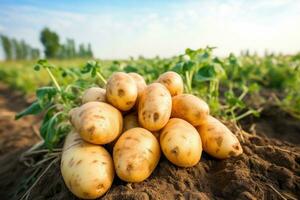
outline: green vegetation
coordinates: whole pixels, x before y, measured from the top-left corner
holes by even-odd
[[[39,49],[35,48],[32,47],[23,40],[21,40],[19,41],[14,38],[10,38],[4,35],[0,35],[0,39],[5,55],[6,60],[32,60],[37,59],[40,57],[40,53]]]
[[[51,59],[63,59],[86,58],[92,58],[93,54],[91,44],[80,44],[77,48],[75,41],[72,39],[67,38],[65,43],[60,43],[60,39],[58,34],[48,28],[44,28],[40,34],[40,40],[44,48],[44,53],[46,58]],[[41,57],[40,50],[32,47],[23,40],[18,40],[14,38],[10,38],[4,35],[0,34],[0,43],[3,49],[5,56],[5,61],[18,60],[35,60]]]
[[[204,100],[208,102],[214,114],[230,119],[238,120],[250,114],[258,115],[262,103],[272,95],[275,104],[279,105],[285,110],[295,116],[300,118],[300,55],[283,55],[267,54],[264,56],[252,55],[248,53],[238,56],[231,54],[228,57],[220,58],[213,56],[213,48],[209,48],[195,50],[187,49],[184,54],[172,58],[166,59],[157,58],[151,59],[140,58],[136,59],[112,61],[97,61],[97,65],[93,69],[107,77],[116,71],[135,72],[142,74],[147,82],[151,82],[164,72],[170,70],[178,72],[185,81],[185,91],[201,96]],[[37,72],[33,70],[34,62],[29,61],[16,62],[12,61],[0,62],[0,77],[2,81],[27,94],[33,93],[38,87],[51,84],[50,78],[45,71]],[[48,61],[56,67],[52,69],[53,73],[57,80],[62,86],[66,86],[71,83],[81,80],[102,86],[102,81],[98,76],[92,77],[85,74],[83,68],[87,69],[86,60],[82,59],[73,59],[71,60],[52,60]]]

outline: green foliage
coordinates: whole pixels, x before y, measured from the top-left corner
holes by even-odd
[[[19,41],[14,38],[9,38],[6,36],[2,35],[1,37],[2,41],[2,44],[6,58],[6,60],[26,60],[35,59],[39,58],[40,54],[38,49],[37,48],[33,48],[23,40],[21,40]]]
[[[53,58],[57,57],[59,49],[60,49],[59,37],[58,34],[52,31],[48,28],[45,28],[41,31],[40,36],[40,40],[44,47],[44,52],[46,57],[49,58]]]
[[[1,38],[1,40],[3,48],[5,54],[6,60],[11,60],[13,55],[12,46],[11,40],[6,36],[2,35],[0,36]]]
[[[15,117],[19,118],[31,114],[43,113],[45,117],[40,130],[46,146],[50,149],[54,148],[70,129],[67,114],[70,109],[80,104],[80,96],[86,88],[97,85],[103,87],[106,83],[106,79],[115,71],[136,72],[142,75],[148,83],[155,81],[161,73],[171,70],[178,72],[183,78],[185,85],[185,92],[194,94],[202,98],[209,103],[213,115],[237,121],[249,115],[259,116],[262,105],[257,99],[263,99],[264,90],[272,91],[275,99],[274,103],[294,116],[300,118],[300,58],[299,54],[291,56],[269,54],[262,57],[248,53],[237,56],[231,53],[228,57],[220,58],[213,55],[213,47],[194,50],[188,49],[181,55],[167,59],[162,59],[158,57],[151,59],[140,57],[136,59],[108,61],[91,60],[84,64],[80,61],[52,61],[57,64],[51,64],[46,60],[39,60],[34,68],[37,72],[32,72],[32,68],[20,67],[6,67],[0,63],[0,77],[9,84],[28,92],[27,88],[35,88],[45,85],[50,85],[36,90],[37,100],[28,108]],[[28,73],[35,76],[28,79]],[[11,62],[6,65],[15,66]],[[29,63],[25,65],[33,65]]]

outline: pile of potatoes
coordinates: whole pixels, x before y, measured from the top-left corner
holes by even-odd
[[[70,121],[73,126],[72,132],[67,135],[63,150],[61,164],[61,172],[66,185],[73,194],[80,198],[87,199],[94,199],[103,195],[112,185],[115,174],[122,180],[128,182],[140,182],[148,178],[157,166],[162,152],[171,163],[180,167],[192,167],[200,161],[202,150],[216,158],[223,159],[240,155],[243,151],[237,138],[225,125],[215,118],[209,115],[209,107],[205,101],[193,95],[183,93],[184,87],[181,76],[171,71],[163,74],[153,83],[147,85],[143,77],[136,73],[115,72],[108,81],[105,88],[92,87],[86,90],[82,97],[82,105],[70,111]]]

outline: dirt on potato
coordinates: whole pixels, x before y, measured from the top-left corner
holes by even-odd
[[[259,119],[250,118],[243,120],[241,124],[247,132],[242,131],[235,124],[227,123],[228,127],[236,134],[241,142],[244,152],[240,157],[223,160],[217,160],[204,153],[200,161],[195,167],[189,168],[176,167],[163,157],[153,174],[146,180],[140,183],[127,183],[115,178],[112,188],[100,199],[113,200],[183,199],[250,199],[300,199],[300,122],[277,108],[271,107],[265,109]],[[35,172],[33,168],[25,165],[20,156],[29,146],[37,142],[38,138],[31,126],[39,120],[33,117],[28,117],[23,120],[15,122],[12,116],[18,111],[27,105],[25,100],[21,96],[14,98],[16,94],[6,93],[2,86],[0,90],[0,117],[1,121],[0,134],[0,196],[2,200],[19,199],[25,192],[24,188],[29,184],[29,177]],[[60,173],[60,161],[56,161],[32,189],[28,199],[41,200],[56,200],[77,199],[67,190]],[[42,163],[40,170],[44,170],[51,162]],[[10,113],[7,117],[1,113]],[[38,155],[33,158],[38,159]]]

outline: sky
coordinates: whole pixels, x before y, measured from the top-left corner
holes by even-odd
[[[242,50],[248,49],[253,52],[263,53],[265,50],[290,54],[300,52],[300,0],[200,0],[196,1],[188,0],[147,0],[143,1],[133,0],[108,0],[88,1],[68,0],[64,1],[54,0],[50,1],[28,0],[0,0],[0,33],[19,39],[24,39],[34,47],[42,48],[39,39],[39,32],[46,26],[59,34],[62,43],[67,38],[74,38],[77,43],[86,43],[90,42],[95,56],[104,59],[113,59],[135,57],[142,55],[146,57],[152,57],[156,56],[167,57],[180,54],[187,48],[199,48],[207,46],[216,46],[215,55],[225,56],[232,52],[237,54]],[[0,51],[0,60],[4,57],[2,49]]]

